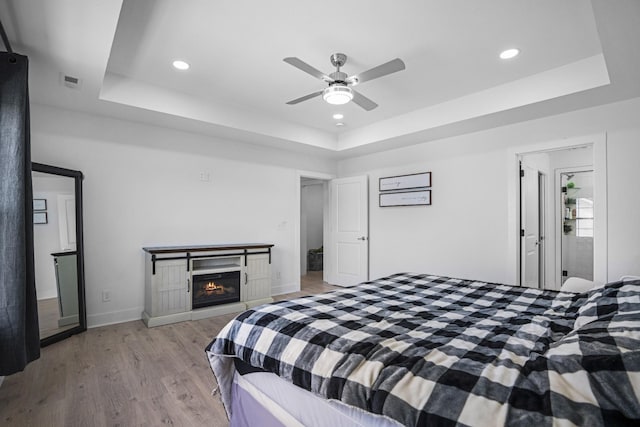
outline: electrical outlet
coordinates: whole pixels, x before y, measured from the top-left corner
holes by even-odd
[[[102,302],[109,302],[111,301],[111,297],[110,290],[103,290],[102,293]]]
[[[276,271],[276,272],[275,276],[276,280],[280,281],[281,279],[281,273],[280,271]]]

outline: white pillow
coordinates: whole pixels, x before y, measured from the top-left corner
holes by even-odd
[[[560,288],[560,292],[564,292],[583,293],[587,292],[595,287],[595,282],[576,277],[569,277]]]

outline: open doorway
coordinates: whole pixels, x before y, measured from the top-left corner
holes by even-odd
[[[593,255],[594,221],[593,170],[570,169],[558,171],[560,187],[558,189],[559,194],[558,199],[561,210],[560,215],[561,230],[560,234],[560,245],[561,249],[557,255],[560,266],[557,282],[563,283],[571,276],[593,281]]]
[[[327,186],[327,180],[313,178],[301,177],[300,186],[300,268],[301,284],[323,280],[324,260],[324,225],[325,205]]]
[[[295,236],[293,254],[297,258],[294,264],[294,277],[300,278],[294,286],[283,287],[275,291],[280,294],[302,291],[307,286],[322,285],[330,265],[328,257],[330,249],[328,232],[330,219],[329,204],[329,182],[336,177],[325,173],[310,171],[297,171],[295,177],[296,205],[297,211],[295,225]],[[307,254],[310,249],[319,249],[322,248],[322,270],[312,270],[312,275],[308,274],[308,263]],[[317,237],[320,231],[322,237]],[[317,264],[311,268],[318,268]],[[311,283],[306,280],[311,278]]]
[[[311,286],[329,284],[340,286],[353,286],[368,279],[369,264],[368,247],[368,176],[353,176],[338,179],[331,175],[319,173],[298,171],[296,177],[298,215],[295,226],[296,233],[294,253],[300,259],[294,263],[296,277],[301,277],[301,285],[305,279],[312,279]],[[301,291],[301,286],[294,288],[280,288],[275,292],[282,293]],[[315,252],[315,265],[309,269],[309,249]],[[322,271],[314,270],[319,267],[319,252],[322,253]],[[319,221],[322,217],[321,233],[322,241],[318,239]],[[322,205],[318,194],[322,193]]]
[[[597,183],[593,176],[597,172],[596,163],[603,166],[602,146],[591,143],[559,146],[516,154],[520,171],[518,190],[518,252],[517,283],[522,286],[558,290],[567,278],[572,276],[598,281],[606,281],[606,216],[601,214],[606,211],[606,191],[595,192],[595,187],[606,188],[606,182]],[[580,215],[578,215],[577,199],[580,199]],[[601,181],[606,175],[601,171],[599,176]],[[579,237],[576,228],[579,224],[580,228]],[[597,248],[596,242],[600,242],[601,248]],[[595,212],[601,213],[597,220]]]

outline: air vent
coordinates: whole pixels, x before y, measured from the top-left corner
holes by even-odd
[[[63,74],[61,72],[61,83],[65,86],[72,89],[80,89],[81,85],[81,79],[69,75]]]

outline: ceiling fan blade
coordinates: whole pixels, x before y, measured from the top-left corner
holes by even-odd
[[[322,91],[318,91],[296,99],[287,102],[288,105],[294,105],[320,95],[324,92]]]
[[[375,79],[392,73],[400,71],[405,69],[405,64],[401,59],[397,58],[393,60],[368,70],[356,75],[346,78],[347,83],[354,85]]]
[[[332,78],[318,70],[312,66],[303,61],[296,57],[288,57],[283,59],[283,61],[311,75],[317,78],[325,81],[330,83],[334,81]]]
[[[352,101],[367,111],[370,111],[374,109],[379,105],[377,104],[368,98],[358,92],[354,90],[352,90],[354,96]]]

